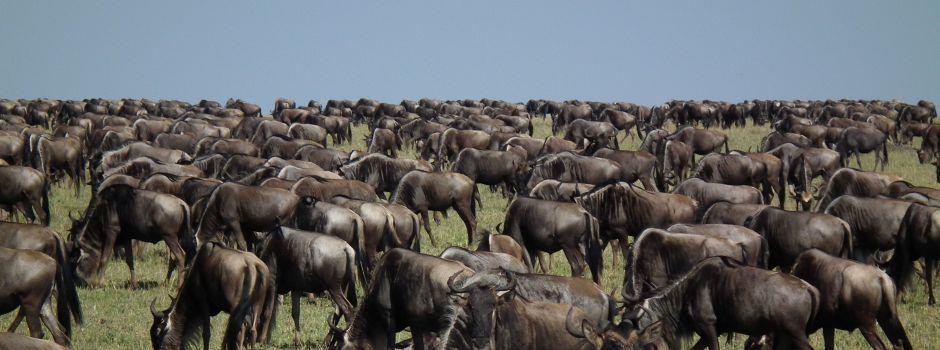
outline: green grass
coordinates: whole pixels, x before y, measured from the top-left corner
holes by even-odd
[[[107,281],[103,288],[79,290],[85,313],[85,325],[75,328],[72,342],[75,349],[150,349],[149,330],[152,319],[148,309],[149,302],[156,297],[158,306],[165,308],[169,301],[168,295],[174,294],[173,287],[162,284],[166,269],[165,248],[162,243],[147,248],[143,258],[136,262],[137,274],[142,290],[132,291],[128,288],[129,272],[123,260],[112,260],[106,273]],[[911,290],[906,296],[900,308],[901,318],[915,347],[919,349],[937,348],[940,340],[940,308],[927,306],[923,282],[916,279]],[[302,348],[319,348],[327,328],[325,321],[333,306],[326,298],[318,298],[312,302],[304,301],[301,310],[301,322]],[[885,171],[902,176],[914,184],[932,186],[934,173],[932,166],[918,164],[914,151],[910,147],[890,145],[890,162]],[[56,186],[52,194],[53,226],[57,231],[64,234],[69,226],[68,211],[80,212],[88,202],[89,188],[83,188],[81,197],[76,198],[70,188]],[[462,246],[466,241],[465,230],[457,215],[450,215],[440,226],[432,227],[440,246],[432,246],[425,238],[424,253],[437,254],[452,245]],[[481,185],[483,207],[478,212],[479,227],[492,229],[502,221],[507,202]],[[742,129],[724,130],[730,137],[730,148],[735,149],[755,149],[760,140],[767,132],[766,128],[748,127]],[[293,327],[289,317],[289,301],[280,307],[276,328],[270,348],[292,348]],[[602,281],[603,288],[609,292],[620,286],[623,278],[623,266],[611,266],[611,251],[605,251],[605,274]],[[839,331],[836,335],[836,349],[869,348],[859,332],[850,333]],[[213,336],[211,348],[219,348],[227,316],[223,314],[213,318]],[[354,144],[338,147],[344,149],[365,149],[363,138],[366,132],[364,125],[354,128]],[[558,253],[553,258],[555,274],[568,275],[570,271],[562,254]],[[538,121],[535,137],[545,137],[551,132],[548,122]],[[625,149],[635,149],[640,140],[628,138],[621,147]],[[863,167],[870,171],[874,160],[874,155],[863,156]],[[6,328],[12,319],[13,313],[0,316],[0,327]],[[822,348],[822,335],[818,333],[811,338],[815,347]],[[739,336],[731,348],[741,348],[744,338]],[[414,157],[414,150],[405,150],[402,157]],[[23,323],[18,332],[25,334],[27,329]]]

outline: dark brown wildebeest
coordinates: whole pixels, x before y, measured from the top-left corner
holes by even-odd
[[[377,199],[375,191],[372,187],[365,183],[357,180],[337,179],[324,179],[308,176],[300,179],[295,182],[290,189],[294,193],[299,196],[310,196],[318,200],[329,200],[336,196],[343,196],[354,199],[365,201],[374,201]]]
[[[841,168],[829,177],[825,184],[821,186],[821,190],[819,196],[819,200],[815,209],[818,213],[824,211],[831,201],[843,195],[851,195],[859,197],[867,197],[872,198],[886,193],[889,184],[903,179],[897,175],[873,172],[869,172],[847,168]]]
[[[161,193],[137,189],[121,184],[115,184],[96,193],[80,219],[73,219],[70,231],[70,239],[75,246],[71,254],[76,263],[76,273],[81,280],[92,286],[102,286],[107,265],[116,246],[123,246],[126,252],[132,251],[133,240],[151,243],[165,242],[172,258],[166,276],[167,282],[175,268],[182,274],[185,263],[195,252],[190,220],[190,208],[184,201],[174,196]],[[137,284],[133,254],[124,254],[130,273],[130,287],[136,290]]]
[[[522,260],[516,258],[508,254],[486,251],[472,251],[459,247],[453,246],[444,250],[439,256],[441,258],[460,262],[466,266],[478,272],[486,271],[492,269],[503,270],[515,273],[528,273],[529,269]]]
[[[768,268],[780,267],[781,271],[788,272],[799,254],[810,249],[818,249],[831,255],[846,258],[852,255],[853,244],[852,232],[848,223],[832,215],[817,213],[787,211],[771,207],[767,207],[749,219],[744,225],[767,239],[769,250]]]
[[[492,186],[501,186],[504,196],[524,190],[520,180],[526,172],[527,166],[525,150],[520,147],[511,146],[507,151],[501,151],[479,150],[470,148],[460,151],[452,166],[451,171],[465,175],[477,183]]]
[[[260,146],[269,138],[274,136],[289,137],[289,126],[276,120],[264,118],[244,118],[238,125],[233,132],[233,136],[237,138],[246,139],[258,146]]]
[[[727,136],[719,131],[713,130],[700,129],[689,126],[685,126],[670,135],[666,136],[666,140],[673,140],[682,142],[688,145],[692,148],[694,154],[703,155],[719,151],[723,145],[726,154],[728,151]],[[693,154],[693,164],[695,162]]]
[[[50,178],[56,178],[57,173],[62,172],[69,176],[72,181],[76,197],[78,196],[80,185],[83,181],[84,177],[84,170],[86,162],[84,155],[84,144],[81,138],[74,137],[66,137],[54,139],[44,135],[33,135],[30,140],[30,151],[33,157],[32,167],[40,170]]]
[[[212,240],[220,240],[224,242],[234,242],[233,246],[241,250],[247,250],[249,242],[254,243],[257,239],[255,232],[269,232],[281,224],[291,222],[299,197],[290,191],[276,188],[266,188],[254,186],[248,186],[235,183],[224,183],[215,187],[205,204],[205,208],[201,217],[196,235],[197,246],[201,246],[206,242]]]
[[[713,153],[703,157],[699,163],[693,176],[711,183],[719,183],[729,185],[746,185],[756,188],[763,188],[762,195],[764,203],[770,204],[774,191],[779,195],[781,208],[783,204],[783,198],[782,191],[784,187],[781,174],[782,166],[779,159],[766,153],[756,153],[745,155],[738,152],[725,155]]]
[[[357,151],[346,152],[338,150],[324,149],[311,145],[310,146],[302,147],[295,152],[293,159],[311,162],[316,164],[325,170],[334,171],[338,170],[344,163],[356,160],[361,154]]]
[[[276,135],[264,140],[260,147],[259,156],[263,158],[279,157],[284,158],[288,158],[293,157],[300,148],[310,146],[324,148],[321,144],[309,140],[295,139],[288,139],[285,137]]]
[[[784,144],[790,143],[802,148],[805,147],[810,147],[813,145],[812,141],[803,135],[791,133],[781,133],[773,130],[769,135],[764,136],[760,143],[760,148],[761,152],[767,152]]]
[[[34,222],[37,214],[42,225],[48,226],[51,218],[50,214],[48,193],[50,185],[45,175],[38,170],[29,167],[17,166],[0,166],[0,183],[4,184],[0,189],[0,205],[14,208],[22,212],[30,222]]]
[[[584,120],[591,120],[593,117],[593,112],[591,106],[586,104],[576,105],[564,104],[552,120],[552,133],[554,134],[575,120],[581,119]]]
[[[68,308],[56,310],[60,317],[70,314],[74,315],[74,319],[80,326],[83,322],[83,314],[76,288],[73,273],[73,268],[67,256],[66,244],[58,234],[49,228],[40,225],[2,222],[0,226],[0,247],[37,251],[43,253],[56,260],[57,266],[56,282],[59,301],[58,308]],[[67,333],[71,333],[71,323],[64,321],[60,321]]]
[[[419,246],[419,235],[414,235],[406,237],[397,232],[395,219],[391,212],[384,206],[378,203],[369,202],[347,198],[342,196],[337,196],[330,199],[332,203],[353,211],[361,218],[363,226],[362,233],[358,242],[360,261],[365,279],[363,283],[367,283],[377,260],[376,254],[380,252],[386,252],[394,248],[401,248],[412,249]]]
[[[599,283],[603,267],[601,257],[603,246],[600,235],[600,226],[597,220],[578,204],[572,203],[542,200],[518,196],[507,208],[501,234],[509,235],[525,249],[525,262],[529,269],[533,270],[535,257],[539,258],[543,271],[548,271],[549,267],[541,257],[540,252],[553,253],[563,250],[571,269],[572,276],[583,276],[585,264],[590,269],[594,282]]]
[[[327,130],[327,132],[331,137],[333,145],[341,144],[352,140],[352,135],[350,121],[346,117],[340,116],[328,116],[316,115],[312,117],[313,123],[322,127]]]
[[[659,191],[652,180],[654,169],[657,163],[657,157],[651,153],[643,151],[635,151],[613,150],[606,148],[601,148],[593,153],[593,157],[605,158],[614,161],[619,165],[622,172],[620,179],[623,181],[632,183],[639,180],[643,185],[644,189],[651,191]]]
[[[758,189],[747,185],[729,185],[721,183],[712,183],[706,182],[699,178],[691,178],[684,181],[674,188],[672,193],[685,196],[695,200],[697,204],[696,221],[700,220],[704,215],[706,210],[710,208],[712,204],[719,202],[725,202],[737,204],[763,204],[761,193]]]
[[[253,254],[223,247],[212,242],[208,242],[200,247],[180,289],[167,310],[157,311],[155,307],[156,298],[150,303],[150,311],[154,319],[149,334],[154,349],[182,349],[201,329],[203,344],[210,344],[211,317],[223,311],[230,314],[221,346],[226,349],[241,349],[267,343],[276,318],[275,307],[277,296],[274,278],[267,266]]]
[[[573,183],[566,183],[551,179],[547,179],[540,182],[529,192],[528,196],[533,198],[545,200],[573,202],[575,197],[588,192],[595,187],[593,184]]]
[[[427,140],[430,135],[436,133],[442,133],[446,130],[448,126],[434,122],[421,119],[416,119],[400,126],[397,133],[402,140],[404,144],[411,144],[418,140]]]
[[[706,258],[720,256],[731,258],[738,261],[749,261],[744,245],[723,238],[681,233],[672,233],[659,229],[647,229],[640,234],[633,244],[631,251],[626,263],[623,291],[623,295],[630,300],[634,300],[640,296],[667,286],[686,273],[700,261]],[[670,252],[665,255],[661,252]]]
[[[180,134],[160,134],[155,137],[153,142],[154,146],[161,148],[178,150],[190,154],[194,153],[196,144],[198,140],[194,134],[190,133],[182,133]]]
[[[305,140],[309,140],[321,145],[326,145],[327,139],[327,131],[323,127],[311,124],[303,124],[295,123],[288,126],[288,136],[294,139]]]
[[[873,349],[887,349],[878,336],[875,326],[878,323],[895,349],[913,349],[898,316],[897,303],[897,290],[894,283],[889,276],[877,268],[841,258],[834,257],[816,249],[812,249],[801,254],[793,268],[793,275],[809,283],[818,289],[821,297],[817,316],[808,332],[822,327],[826,349],[834,349],[834,328],[851,331],[858,328],[866,340]]]
[[[902,123],[899,131],[898,140],[900,144],[907,144],[912,142],[914,137],[923,137],[927,135],[929,131],[933,128],[932,124],[922,123],[909,122],[905,123]]]
[[[752,179],[760,181],[763,197],[765,203],[771,203],[773,194],[778,197],[778,207],[783,208],[785,204],[787,184],[787,173],[788,167],[784,166],[783,160],[770,152],[750,152],[732,151],[732,154],[740,154],[750,159],[752,163],[752,170],[756,169],[760,169],[760,166],[753,166],[754,163],[761,163],[766,172],[763,177],[759,173],[752,173]]]
[[[568,123],[564,136],[564,140],[574,142],[578,149],[582,149],[590,147],[592,149],[606,148],[613,139],[614,149],[619,149],[619,142],[616,136],[618,131],[610,122],[603,122],[578,119]],[[586,139],[587,145],[583,143]]]
[[[465,175],[451,172],[427,172],[415,170],[408,173],[402,178],[390,202],[401,205],[420,215],[426,231],[430,235],[432,235],[430,225],[428,211],[444,211],[450,208],[454,209],[465,225],[468,239],[468,247],[472,244],[474,235],[476,231],[476,205],[479,200],[479,195],[474,181]]]
[[[371,137],[366,140],[368,145],[367,153],[381,153],[393,158],[397,158],[397,151],[401,150],[402,146],[402,141],[394,131],[382,128],[373,129]]]
[[[599,120],[607,122],[611,124],[619,131],[623,130],[625,134],[623,138],[625,140],[627,136],[633,136],[630,131],[632,128],[637,127],[637,136],[643,137],[642,136],[639,126],[641,126],[637,122],[637,117],[629,113],[608,108],[602,111],[599,116]]]
[[[467,148],[473,148],[481,150],[485,150],[491,148],[491,136],[486,132],[475,130],[459,130],[450,128],[444,131],[439,138],[439,143],[437,159],[441,162],[453,161],[460,151]]]
[[[895,249],[899,239],[899,230],[908,208],[913,203],[905,201],[890,199],[857,197],[849,195],[845,195],[837,198],[828,205],[824,211],[827,214],[838,217],[849,224],[852,233],[854,245],[854,254],[853,259],[870,264],[878,263],[874,257],[877,252]]]
[[[466,306],[457,309],[453,328],[447,332],[446,349],[509,349],[532,350],[552,348],[577,349],[594,349],[593,344],[572,332],[561,331],[565,326],[567,312],[583,322],[583,327],[593,327],[593,322],[579,309],[566,304],[524,300],[514,298],[512,294],[496,295],[512,286],[507,286],[499,280],[493,281],[473,276],[452,284],[452,292],[456,294],[468,293]]]
[[[164,162],[147,157],[138,157],[108,171],[102,174],[101,178],[105,178],[117,174],[129,175],[141,179],[155,173],[161,173],[172,174],[178,176],[203,177],[204,173],[202,169],[192,165],[169,164]]]
[[[854,154],[857,162],[857,166],[861,169],[860,154],[865,153],[875,152],[875,162],[873,172],[880,163],[882,172],[888,161],[887,140],[888,136],[877,129],[870,127],[848,127],[842,133],[836,145],[835,149],[840,155],[843,167],[847,166],[850,157]],[[881,152],[877,152],[880,146]]]
[[[31,337],[43,339],[43,323],[49,329],[55,342],[61,345],[69,345],[71,335],[71,320],[66,293],[67,286],[56,286],[57,264],[54,259],[41,252],[0,247],[0,280],[5,281],[0,288],[0,314],[5,314],[20,308],[8,331],[14,332],[25,316]],[[53,290],[57,291],[58,304],[65,304],[58,307],[58,321],[52,311],[51,298]]]
[[[809,210],[813,196],[810,184],[814,178],[821,176],[824,181],[826,181],[841,168],[840,156],[837,152],[823,148],[802,148],[797,156],[792,157],[787,166],[788,181],[794,185],[793,192],[788,193],[794,197],[804,210]]]
[[[168,132],[172,124],[172,120],[164,118],[157,118],[153,119],[137,119],[132,125],[135,131],[138,140],[150,142],[154,141],[157,135]]]
[[[300,300],[303,293],[328,293],[335,307],[335,318],[341,315],[350,323],[357,303],[355,287],[356,253],[348,243],[340,238],[319,233],[280,227],[267,235],[260,247],[260,257],[268,267],[276,284],[278,294],[291,293],[291,313],[294,323],[294,345],[300,345]],[[275,310],[278,303],[274,303]]]
[[[407,174],[413,170],[432,171],[431,165],[426,161],[421,160],[399,159],[395,159],[379,154],[369,154],[357,160],[350,162],[339,167],[339,173],[347,179],[359,180],[371,186],[375,189],[375,193],[385,199],[385,193],[390,193],[394,192],[402,178]]]
[[[743,262],[751,266],[764,267],[767,265],[767,258],[769,254],[769,248],[765,239],[757,233],[743,226],[727,224],[701,224],[697,225],[683,224],[671,225],[666,231],[670,232],[700,235],[708,237],[721,238],[743,246],[746,258]]]
[[[437,349],[443,345],[440,337],[453,323],[451,316],[457,306],[451,296],[451,290],[448,284],[449,278],[459,274],[472,275],[473,271],[459,262],[451,261],[402,249],[393,249],[384,255],[373,277],[373,282],[366,290],[361,305],[346,330],[338,329],[331,324],[332,331],[345,333],[331,349],[364,349],[385,350],[395,348],[395,334],[410,327],[415,349]]]
[[[571,152],[564,152],[559,154],[543,156],[534,164],[526,184],[526,188],[531,190],[538,183],[546,179],[552,179],[564,182],[573,182],[593,184],[601,184],[621,180],[623,172],[617,162],[610,159],[579,155]]]
[[[617,239],[621,242],[622,255],[625,259],[629,253],[629,247],[626,243],[630,237],[636,237],[644,230],[648,228],[659,228],[664,229],[674,224],[681,223],[694,223],[698,209],[698,203],[687,196],[667,193],[649,192],[627,184],[618,183],[596,187],[586,194],[575,198],[575,202],[584,208],[594,217],[598,219],[600,226],[601,237],[606,241]]]
[[[701,220],[703,224],[723,224],[743,226],[747,219],[770,205],[763,204],[737,204],[726,202],[716,202],[707,209]]]
[[[222,183],[222,181],[216,179],[198,178],[186,178],[180,186],[176,196],[184,200],[189,206],[190,204],[192,210],[195,210],[195,204],[198,200],[209,196],[214,188]],[[193,218],[197,219],[199,218],[193,214]]]
[[[793,276],[749,266],[743,266],[727,258],[719,257],[702,260],[674,283],[658,290],[649,297],[640,301],[625,312],[624,318],[641,329],[659,324],[661,338],[670,349],[679,349],[690,339],[693,332],[701,337],[692,348],[699,349],[706,348],[719,349],[718,338],[722,333],[732,332],[755,336],[774,334],[774,349],[811,349],[807,335],[807,329],[816,316],[820,301],[819,291],[811,285]]]
[[[909,208],[898,231],[898,241],[888,271],[897,284],[900,290],[904,290],[910,280],[914,268],[913,263],[923,257],[925,262],[924,277],[927,283],[928,295],[928,304],[933,305],[935,301],[933,290],[934,269],[937,261],[940,257],[937,246],[940,246],[940,227],[940,208],[913,203]]]
[[[24,150],[28,143],[26,142],[25,137],[15,132],[4,132],[0,134],[0,158],[7,162],[9,164],[24,165],[25,155]]]
[[[5,349],[17,349],[40,350],[68,350],[68,348],[51,341],[39,339],[14,333],[6,332],[2,332],[0,335],[0,348]]]
[[[890,184],[885,194],[887,197],[911,201],[922,204],[927,205],[940,207],[940,190],[928,187],[916,186],[906,181],[896,181]]]
[[[477,247],[477,251],[484,251],[507,254],[521,261],[525,262],[524,253],[522,246],[511,237],[506,235],[498,234],[490,234],[485,231],[483,233],[483,237]]]
[[[258,156],[260,151],[259,148],[250,142],[244,140],[236,139],[218,138],[216,139],[204,138],[196,145],[195,156],[200,156],[210,154],[220,154],[226,156],[230,156],[238,154],[252,156]]]

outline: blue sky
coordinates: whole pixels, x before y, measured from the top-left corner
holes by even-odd
[[[261,104],[267,110],[280,95],[298,100],[370,97],[385,101],[429,97],[445,99],[490,97],[518,101],[534,98],[629,101],[650,104],[672,99],[716,99],[732,101],[754,98],[896,98],[908,101],[923,99],[940,100],[940,25],[939,1],[503,1],[339,1],[335,2],[291,1],[216,2],[212,1],[0,1],[0,98],[52,97],[66,99],[140,97],[185,99],[240,97]]]

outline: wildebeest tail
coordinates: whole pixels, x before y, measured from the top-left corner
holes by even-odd
[[[888,145],[887,139],[887,135],[885,139],[882,143],[882,153],[883,159],[882,168],[888,164],[888,152],[887,143]]]
[[[251,314],[250,296],[254,286],[251,280],[261,276],[256,276],[251,266],[246,266],[243,272],[242,280],[243,279],[241,295],[238,303],[232,311],[229,318],[222,343],[224,349],[236,349],[241,348],[237,341],[238,335],[242,329],[250,320],[248,319]]]
[[[276,280],[273,274],[267,276],[268,282],[264,302],[263,309],[261,313],[261,318],[258,323],[264,332],[262,337],[260,339],[265,343],[269,342],[273,333],[276,324],[278,307],[277,309],[277,297]]]
[[[599,235],[599,225],[598,220],[585,211],[584,216],[587,235],[582,236],[585,241],[586,255],[588,266],[591,271],[594,282],[600,284],[601,275],[603,271],[603,265],[602,246]]]
[[[55,258],[57,262],[57,270],[56,275],[57,321],[62,327],[66,335],[71,339],[72,333],[71,321],[73,316],[73,310],[75,320],[80,326],[83,322],[83,316],[74,280],[71,275],[71,271],[64,250],[64,244],[61,238],[56,235]]]
[[[344,277],[346,281],[345,292],[346,298],[354,308],[358,304],[356,293],[356,288],[354,272],[356,269],[356,260],[358,255],[353,249],[352,255],[347,254],[346,259],[346,272]],[[351,320],[347,320],[347,322],[351,322]]]
[[[766,269],[769,265],[769,244],[766,238],[761,235],[760,237],[761,243],[761,251],[758,257],[758,262],[760,265],[759,267]]]
[[[352,140],[352,136],[351,125],[352,124],[347,121],[345,124],[345,128],[346,138],[350,143]]]
[[[421,249],[420,225],[419,220],[416,215],[412,217],[412,231],[414,235],[412,238],[412,243],[410,248],[415,252],[420,253]]]
[[[841,257],[846,258],[850,258],[853,254],[853,239],[851,230],[850,225],[846,222],[840,219],[840,222],[843,228],[843,245],[842,250],[840,253]]]
[[[184,215],[181,231],[180,229],[181,234],[179,238],[181,246],[185,253],[186,265],[189,265],[196,252],[196,242],[191,220],[191,213],[190,208],[184,201],[181,204]]]
[[[897,241],[894,253],[889,263],[888,274],[894,281],[898,290],[903,291],[909,283],[913,272],[912,254],[910,244],[910,231],[913,231],[912,224],[919,204],[912,204],[907,210],[902,220],[898,230],[896,241]],[[931,220],[927,219],[926,223],[929,227]]]
[[[913,349],[909,339],[898,317],[897,304],[897,291],[896,287],[889,277],[882,275],[881,281],[882,293],[882,302],[877,317],[878,322],[881,326],[890,342],[894,342],[900,340],[903,349],[908,350]]]
[[[50,226],[51,214],[49,197],[50,185],[50,179],[44,175],[42,192],[41,197],[41,208],[45,215],[45,216],[42,220],[42,224],[47,227]]]
[[[371,267],[365,259],[366,249],[364,239],[364,225],[361,219],[357,218],[354,222],[354,239],[356,246],[356,257],[359,268],[359,274],[360,284],[363,286],[368,286],[370,281],[369,279],[371,272]]]

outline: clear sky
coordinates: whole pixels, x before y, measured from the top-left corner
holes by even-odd
[[[0,98],[175,98],[189,100],[241,97],[269,109],[277,96],[296,100],[370,97],[389,102],[426,97],[446,99],[488,97],[519,101],[535,98],[629,101],[650,104],[672,99],[716,99],[732,101],[754,98],[896,98],[912,102],[922,98],[940,101],[940,1],[419,1],[178,1],[72,1],[0,0]]]

